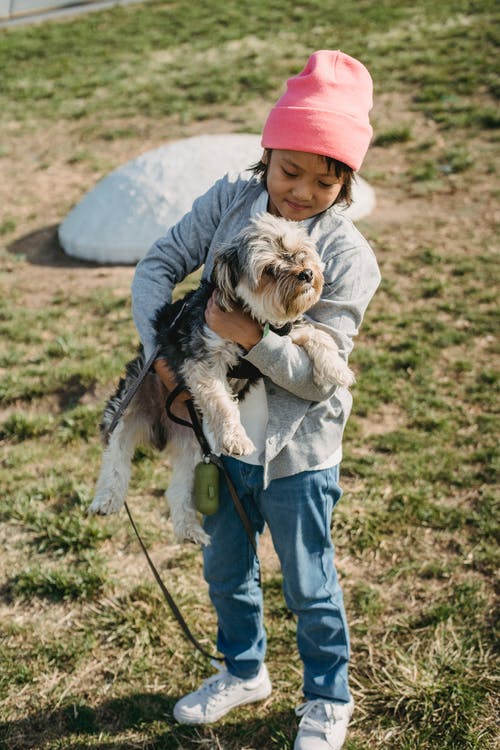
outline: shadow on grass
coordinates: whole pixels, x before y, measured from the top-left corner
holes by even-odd
[[[94,708],[83,703],[71,703],[54,711],[46,710],[29,714],[25,718],[0,723],[0,750],[40,750],[44,748],[60,748],[66,750],[85,750],[90,747],[99,750],[131,750],[141,747],[151,750],[186,750],[203,746],[210,747],[239,748],[243,746],[263,750],[276,746],[276,737],[278,733],[280,750],[291,748],[295,730],[295,722],[291,711],[280,709],[273,712],[270,708],[263,717],[253,717],[248,713],[251,708],[242,709],[247,713],[240,721],[234,721],[238,713],[232,714],[232,722],[208,726],[192,727],[177,724],[173,718],[172,713],[176,699],[159,694],[147,693],[139,693],[103,702]],[[120,736],[132,731],[134,736],[129,739]]]
[[[68,256],[64,251],[59,242],[58,235],[58,225],[54,224],[37,230],[17,239],[8,246],[8,251],[15,255],[23,255],[29,263],[36,265],[60,267],[95,267],[99,264]]]
[[[45,266],[75,268],[96,268],[103,265],[110,266],[119,265],[117,266],[129,265],[122,263],[98,263],[94,261],[89,261],[66,254],[59,242],[58,233],[59,224],[54,224],[34,231],[17,239],[8,246],[8,252],[14,255],[22,255],[30,264]]]

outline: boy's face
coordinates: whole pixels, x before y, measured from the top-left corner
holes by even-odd
[[[273,149],[270,155],[266,150],[261,160],[267,165],[267,188],[269,195],[269,212],[277,216],[296,221],[304,220],[313,217],[330,207],[335,201],[339,194],[342,187],[342,180],[336,177],[333,166],[329,171],[325,158],[311,153]]]

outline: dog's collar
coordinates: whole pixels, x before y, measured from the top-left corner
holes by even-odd
[[[275,333],[280,336],[284,336],[289,334],[292,329],[292,323],[290,322],[285,323],[283,326],[279,327],[274,326],[267,321],[264,327],[262,338],[263,338],[271,331]]]

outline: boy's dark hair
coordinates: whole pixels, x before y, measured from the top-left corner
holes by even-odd
[[[338,196],[334,202],[334,204],[344,203],[345,205],[350,206],[352,202],[352,184],[354,177],[354,170],[346,164],[331,157],[323,156],[326,162],[328,171],[333,167],[337,178],[342,179],[342,186]],[[257,176],[260,175],[261,180],[267,189],[267,175],[269,160],[267,164],[261,160],[249,168],[252,173]],[[270,157],[272,153],[272,149],[267,149],[268,156]]]

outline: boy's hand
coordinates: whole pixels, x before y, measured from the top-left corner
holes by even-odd
[[[172,392],[178,385],[174,374],[165,359],[159,359],[155,361],[153,366],[156,373],[169,392]],[[171,410],[174,415],[185,420],[190,421],[189,414],[184,402],[191,398],[191,393],[187,390],[182,390],[175,399],[171,406]]]
[[[262,328],[259,323],[246,313],[239,307],[235,307],[229,312],[223,311],[217,303],[216,296],[217,292],[214,292],[208,302],[205,313],[205,320],[210,329],[222,338],[235,342],[242,346],[247,351],[257,344],[262,339]]]

